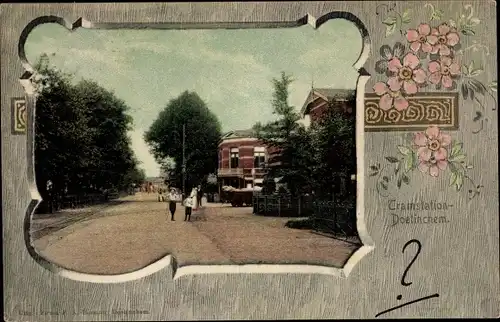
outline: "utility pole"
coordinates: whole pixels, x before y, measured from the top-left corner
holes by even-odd
[[[186,172],[186,168],[185,149],[185,124],[183,124],[182,143],[182,180],[183,190],[182,188],[183,194],[186,194],[185,188]]]

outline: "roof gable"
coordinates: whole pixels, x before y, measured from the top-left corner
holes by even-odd
[[[244,130],[236,130],[230,131],[223,135],[222,138],[223,139],[245,138],[254,138],[255,136],[255,134],[253,130],[251,129],[248,129]]]
[[[355,93],[355,90],[349,89],[344,89],[322,88],[313,88],[309,93],[301,109],[301,115],[303,116],[308,113],[308,106],[314,101],[319,98],[320,98],[326,101],[330,101],[334,99],[339,100],[346,100]]]

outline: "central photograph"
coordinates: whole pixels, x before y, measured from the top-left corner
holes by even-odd
[[[121,274],[136,271],[171,253],[178,265],[305,264],[342,268],[355,251],[362,246],[356,227],[356,83],[358,75],[353,67],[362,49],[361,34],[352,22],[335,18],[315,29],[307,25],[292,28],[183,30],[77,30],[71,33],[57,24],[40,25],[30,34],[26,46],[27,55],[36,72],[33,81],[37,91],[35,130],[35,162],[36,182],[42,201],[31,216],[30,227],[31,242],[38,254],[60,267],[87,274]]]

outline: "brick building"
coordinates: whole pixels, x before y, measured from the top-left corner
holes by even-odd
[[[275,165],[280,163],[279,158],[279,151],[268,147],[256,138],[252,130],[236,130],[228,133],[223,136],[218,148],[219,158],[218,171],[217,175],[218,179],[219,189],[223,186],[231,186],[237,188],[241,188],[257,186],[262,186],[265,165]],[[313,88],[309,94],[301,110],[301,114],[304,119],[310,118],[309,122],[315,122],[319,119],[329,106],[329,102],[333,100],[347,113],[352,113],[354,107],[347,103],[354,93],[354,90],[324,89],[315,89]]]
[[[307,121],[304,123],[313,123],[318,121],[325,112],[329,106],[329,102],[333,102],[347,113],[352,113],[356,107],[348,103],[353,96],[355,92],[354,90],[324,88],[313,88],[308,95],[301,109],[301,116]]]
[[[264,166],[268,159],[268,151],[264,144],[255,138],[252,130],[239,130],[237,131],[232,131],[224,135],[219,146],[219,158],[218,173],[219,187],[226,186],[232,186],[236,188],[241,188],[257,186],[261,186],[263,181],[264,173]]]

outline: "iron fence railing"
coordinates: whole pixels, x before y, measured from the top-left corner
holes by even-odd
[[[309,217],[312,213],[312,203],[313,199],[309,196],[292,197],[288,195],[278,194],[269,195],[259,194],[254,194],[253,199],[253,213],[255,214],[267,216],[290,217]]]
[[[314,200],[314,196],[302,196],[294,198],[288,195],[281,195],[275,194],[269,195],[257,194],[253,196],[253,213],[257,215],[285,217],[308,217],[312,224],[311,229],[317,232],[333,235],[334,237],[355,242],[359,242],[356,223],[356,208],[354,202],[346,200],[336,200],[332,201]]]
[[[331,234],[342,239],[356,242],[360,241],[357,229],[356,212],[356,208],[355,204],[344,201],[316,201],[314,204],[314,209],[313,214],[310,218],[312,222],[313,230],[319,232]]]

